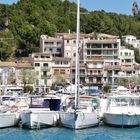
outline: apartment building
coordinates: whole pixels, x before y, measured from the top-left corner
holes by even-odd
[[[70,82],[71,78],[70,80],[71,76],[71,71],[70,66],[71,68],[70,58],[62,57],[54,57],[52,61],[52,83],[58,82],[57,83],[61,82],[59,83],[63,82],[61,83],[66,82],[64,83],[69,82]]]
[[[103,67],[104,71],[104,76],[103,74],[104,80],[104,84],[107,85],[116,85],[117,84],[117,80],[116,79],[118,76],[118,74],[121,70],[121,64],[119,58],[117,59],[104,59],[104,69]]]
[[[84,52],[84,59],[88,58],[89,57],[96,57],[110,59],[118,59],[119,52],[120,46],[120,39],[108,39],[104,40],[90,40],[86,42],[85,41],[84,49],[83,54]]]
[[[85,63],[81,60],[80,59],[79,66],[79,83],[85,85],[86,81],[87,74],[86,69]],[[72,64],[71,62],[71,69],[70,67],[71,71],[70,80],[71,83],[75,83],[75,67],[76,65],[74,61]]]
[[[36,91],[43,92],[48,92],[48,91],[50,88],[52,84],[52,55],[49,54],[51,53],[33,53],[29,56],[30,60],[30,63],[33,65],[34,69],[35,77],[35,81],[34,86]]]
[[[79,69],[80,73],[79,75],[80,79],[80,83],[83,84],[90,86],[96,86],[101,87],[104,83],[104,85],[108,84],[113,85],[111,84],[116,84],[116,77],[117,79],[119,73],[122,72],[126,73],[130,73],[130,69],[131,69],[131,73],[135,74],[134,73],[133,65],[129,66],[128,65],[129,60],[130,56],[124,56],[124,52],[130,50],[121,50],[121,44],[120,39],[116,36],[105,34],[98,34],[93,33],[89,34],[80,34],[79,48],[80,60]],[[53,39],[49,37],[43,38],[42,39],[46,40],[41,42],[53,42],[50,44],[60,44],[55,42],[59,41],[61,42],[60,49],[62,54],[57,56],[57,55],[53,53],[52,58],[52,70],[53,78],[50,78],[55,82],[57,75],[62,75],[60,76],[64,77],[63,75],[64,73],[67,78],[66,79],[73,83],[75,82],[75,64],[76,38],[76,34],[74,33],[57,33],[55,37]],[[64,66],[65,60],[67,60],[68,65]],[[134,58],[131,57],[131,62],[134,63]],[[46,52],[42,49],[42,53]],[[41,43],[41,48],[44,48],[42,45]],[[131,51],[127,53],[132,53]],[[50,47],[54,48],[53,47],[54,45]],[[68,77],[69,74],[69,79]]]
[[[50,37],[47,35],[41,35],[40,40],[40,52],[45,53],[49,53],[54,57],[61,57],[63,54],[63,40],[60,38]]]
[[[135,66],[135,61],[134,50],[124,49],[124,48],[120,50],[120,55],[119,55],[121,66],[121,70],[124,74],[124,76],[131,76],[135,75],[135,69],[134,64]]]
[[[103,80],[104,70],[103,68],[104,60],[103,58],[95,57],[87,57],[86,62],[86,71],[87,75],[86,78],[85,82],[86,80],[86,85],[90,87],[99,87],[101,88],[103,84],[104,78]]]
[[[118,67],[115,66],[118,65],[119,67],[119,63],[117,63],[117,62],[119,58],[120,43],[120,39],[113,38],[105,39],[102,38],[101,40],[90,40],[86,42],[85,41],[84,48],[84,52],[83,50],[84,56],[84,62],[88,63],[87,64],[87,70],[90,75],[88,79],[89,82],[92,83],[98,84],[99,82],[101,85],[106,84],[110,84],[114,81],[113,78],[113,74],[117,72],[115,71],[118,71]],[[111,66],[110,68],[105,66],[107,66],[107,65]],[[113,70],[112,68],[113,65]]]
[[[140,40],[135,37],[136,36],[131,35],[127,35],[122,37],[124,42],[129,45],[131,45],[135,48],[136,48],[140,49]]]

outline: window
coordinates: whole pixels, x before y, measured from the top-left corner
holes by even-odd
[[[61,69],[60,72],[60,74],[65,74],[65,69]]]
[[[47,76],[47,71],[44,71],[43,74],[43,76]]]
[[[128,56],[128,52],[125,52],[125,56]]]
[[[92,48],[101,48],[101,44],[92,44]]]
[[[41,58],[44,58],[44,56],[41,56]]]
[[[88,42],[87,47],[88,48],[90,48],[90,44]]]
[[[112,48],[112,45],[110,44],[103,44],[103,48]]]
[[[36,58],[38,58],[38,56],[33,56]]]
[[[61,52],[61,49],[59,48],[58,47],[56,51],[58,52]]]
[[[59,74],[59,69],[54,69],[54,74]]]
[[[92,70],[90,70],[90,75],[92,75]]]
[[[46,58],[50,58],[50,56],[46,56]]]
[[[68,63],[68,61],[64,61],[64,64],[67,65]]]
[[[87,55],[90,55],[90,51],[88,49],[87,51]]]
[[[61,42],[57,42],[57,46],[60,46],[62,43]]]
[[[52,48],[48,48],[50,49],[48,50],[52,52]]]
[[[48,63],[44,63],[43,65],[44,67],[48,67]]]
[[[114,48],[117,48],[117,43],[115,43],[114,46]]]
[[[55,64],[59,64],[60,62],[59,61],[55,61]]]
[[[45,79],[44,82],[47,87],[47,79]]]
[[[35,83],[37,85],[39,85],[39,80],[36,80]]]
[[[39,63],[35,63],[35,67],[39,67],[41,65]]]

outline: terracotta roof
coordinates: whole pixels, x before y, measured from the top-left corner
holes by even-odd
[[[0,62],[0,67],[16,67],[16,63],[14,62]]]
[[[30,64],[32,63],[17,63],[16,67],[19,68],[32,68],[34,67]]]
[[[10,67],[23,68],[32,68],[32,67],[31,63],[25,62],[27,63],[23,62],[25,63],[20,63],[16,62],[18,63],[14,62],[0,62],[0,67]]]
[[[40,55],[44,56],[48,56],[49,55],[50,57],[50,53],[32,53],[32,56],[39,55],[37,56],[42,56]]]

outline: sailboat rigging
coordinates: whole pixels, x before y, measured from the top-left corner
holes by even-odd
[[[76,59],[75,64],[76,62],[75,73],[75,87],[76,85],[75,92],[75,109],[77,109],[79,105],[79,57],[80,43],[79,44],[80,38],[79,36],[80,32],[80,0],[78,0],[77,7],[77,29],[76,33],[77,31],[76,38],[77,42],[76,43]]]
[[[76,49],[75,70],[75,97],[71,96],[68,98],[69,102],[69,105],[68,105],[66,110],[61,112],[60,113],[60,119],[62,126],[63,126],[74,129],[80,129],[95,126],[99,124],[99,114],[97,110],[96,110],[98,106],[94,101],[97,99],[95,97],[83,95],[81,96],[79,92],[79,80],[80,82],[79,73],[79,69],[80,49],[80,0],[77,0],[77,23],[76,40]]]

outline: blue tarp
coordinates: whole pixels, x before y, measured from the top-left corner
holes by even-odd
[[[92,94],[104,93],[103,92],[103,91],[99,89],[91,89],[87,90],[87,93]]]

